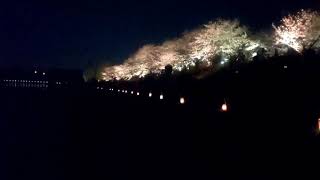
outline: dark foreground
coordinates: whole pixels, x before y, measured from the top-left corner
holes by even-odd
[[[16,89],[1,88],[0,96],[0,132],[1,136],[0,179],[30,179],[34,180],[55,179],[182,179],[268,179],[296,177],[301,174],[303,178],[317,177],[319,166],[319,139],[317,133],[317,123],[320,113],[319,63],[315,61],[305,62],[296,61],[292,63],[283,61],[275,63],[262,63],[240,69],[238,73],[222,72],[214,77],[194,82],[189,89],[182,94],[186,97],[186,105],[179,104],[180,92],[167,93],[164,100],[160,102],[158,94],[149,99],[147,89],[142,89],[139,96],[109,91],[107,86],[98,91],[94,85],[70,89],[56,90],[58,89],[38,90]],[[230,108],[227,113],[219,111],[225,98]],[[285,70],[284,65],[289,66]]]

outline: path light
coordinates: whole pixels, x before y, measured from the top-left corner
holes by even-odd
[[[150,91],[149,95],[150,99],[152,97],[152,93]]]
[[[186,98],[182,97],[180,99],[180,104],[185,104],[185,99]]]
[[[163,100],[164,98],[163,94],[160,95],[160,100]]]
[[[228,111],[228,107],[226,101],[225,102],[222,106],[221,109],[223,112],[227,112]]]

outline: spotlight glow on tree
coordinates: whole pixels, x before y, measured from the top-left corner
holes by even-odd
[[[199,62],[207,67],[211,66],[214,70],[216,64],[220,64],[222,59],[226,64],[227,62],[223,60],[235,55],[240,51],[245,51],[249,53],[254,53],[257,48],[261,46],[259,41],[253,40],[248,37],[248,31],[246,27],[241,25],[237,20],[232,21],[228,20],[217,20],[217,21],[209,23],[195,30],[185,34],[181,37],[174,40],[170,40],[158,45],[149,44],[144,46],[126,60],[125,60],[123,64],[106,67],[101,74],[102,78],[108,80],[117,79],[130,80],[134,78],[142,78],[151,73],[158,74],[162,72],[168,64],[172,65],[174,71],[182,71],[182,69],[188,69],[195,66]],[[219,56],[224,56],[224,59],[215,58]],[[249,56],[251,59],[252,55]]]
[[[278,25],[273,25],[274,32],[273,35],[265,33],[253,33],[249,32],[247,27],[243,25],[237,20],[220,20],[212,21],[192,31],[185,33],[181,36],[175,39],[166,41],[160,44],[148,44],[141,47],[133,54],[124,60],[122,64],[104,67],[99,78],[106,81],[115,80],[133,80],[142,78],[149,74],[159,74],[164,71],[167,65],[171,65],[174,73],[184,70],[189,70],[195,67],[201,70],[204,69],[214,71],[238,60],[242,57],[241,59],[249,61],[255,59],[254,57],[259,56],[259,49],[264,48],[267,52],[268,56],[272,56],[276,50],[281,50],[285,47],[290,47],[296,51],[301,53],[304,49],[313,48],[320,48],[320,42],[316,43],[320,37],[320,17],[318,12],[307,10],[301,10],[295,14],[284,17]],[[288,51],[280,51],[282,54]]]
[[[304,48],[310,48],[310,45],[319,38],[320,32],[320,17],[318,13],[313,11],[307,10],[302,10],[297,13],[293,15],[289,15],[285,17],[281,20],[281,24],[278,26],[273,25],[275,32],[274,37],[276,45],[283,44],[281,45],[286,45],[292,48],[298,52],[302,52]]]

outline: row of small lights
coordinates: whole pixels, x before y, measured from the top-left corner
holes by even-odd
[[[184,97],[180,97],[180,104],[185,104],[186,102]],[[119,89],[116,91],[120,93],[121,92],[127,94],[128,94],[128,90],[121,90]],[[133,91],[132,91],[129,93],[133,95],[136,94],[136,96],[140,96],[140,92],[136,92],[136,93]],[[162,94],[160,94],[159,97],[160,100],[164,100],[164,95]],[[149,92],[148,95],[149,98],[152,98],[153,96],[152,92]],[[109,91],[114,91],[114,90],[113,88],[109,88]],[[97,87],[97,89],[99,89],[103,90],[103,88]]]
[[[35,69],[34,74],[38,74],[38,71],[36,70]],[[41,74],[44,76],[47,74],[44,72]]]
[[[222,112],[227,112],[228,110],[228,105],[226,101],[222,104],[221,109]],[[180,97],[180,104],[185,104],[186,102],[184,97]],[[128,91],[126,90],[122,90],[122,92],[119,88],[118,91],[119,92],[126,93],[127,95]],[[225,60],[221,62],[221,66],[222,65],[230,59],[223,59]],[[160,100],[163,100],[164,99],[164,95],[162,94],[160,94]],[[153,96],[151,92],[147,95],[151,98]],[[288,69],[288,66],[286,65],[283,66],[284,69]],[[109,91],[114,91],[114,89],[112,88],[110,88]],[[138,92],[135,94],[138,96],[141,94]],[[320,117],[319,119],[319,130],[320,128]],[[103,91],[103,88],[97,87],[97,89],[102,89]],[[131,91],[132,96],[134,93],[134,91]],[[240,71],[236,71],[237,75],[239,72]]]
[[[226,101],[222,104],[221,109],[222,112],[227,112],[228,110],[228,106],[226,102]],[[119,90],[121,89],[116,90],[112,88],[109,88],[109,91],[116,91],[120,93],[121,92],[126,94],[129,92],[126,90]],[[181,104],[185,104],[186,102],[185,98],[184,97],[180,97],[179,103]],[[164,95],[161,93],[159,97],[160,100],[164,100]],[[149,98],[153,97],[153,96],[152,92],[149,92],[148,95]],[[136,92],[136,97],[137,96],[140,96],[140,92]],[[131,94],[134,95],[135,93],[134,91],[131,91]],[[103,88],[97,87],[97,89],[99,89],[103,90]]]
[[[48,85],[49,84],[30,84],[32,83],[28,84],[23,83],[19,84],[15,83],[13,84],[5,84],[1,86],[6,87],[46,87],[47,89]]]
[[[43,83],[48,84],[48,81],[36,81],[22,80],[3,80],[3,82],[9,82],[18,83],[16,82],[21,83]]]

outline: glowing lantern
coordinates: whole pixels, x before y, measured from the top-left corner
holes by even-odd
[[[160,98],[161,101],[162,99],[163,101],[164,97],[161,93]]]
[[[180,99],[180,104],[185,104],[185,100],[182,96]]]
[[[225,103],[224,103],[221,108],[221,109],[223,112],[227,112],[228,110],[227,104]]]
[[[150,99],[152,97],[152,93],[150,91],[149,95]]]

